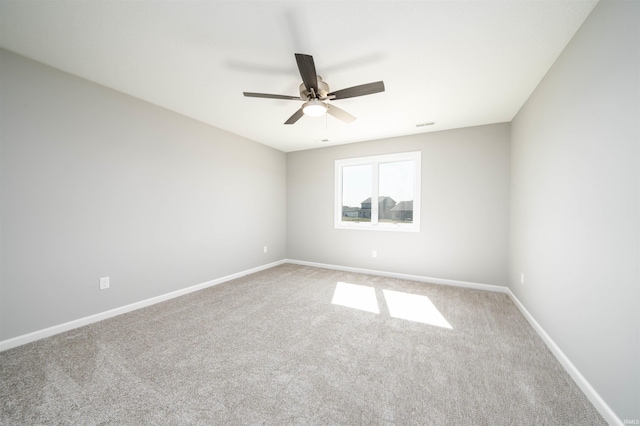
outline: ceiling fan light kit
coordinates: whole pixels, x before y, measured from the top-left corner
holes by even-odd
[[[301,97],[250,92],[243,92],[244,96],[251,97],[291,100],[298,100],[307,101],[283,124],[295,124],[303,115],[314,116],[321,116],[328,113],[346,123],[354,122],[355,117],[343,110],[329,103],[331,101],[383,92],[385,90],[383,81],[365,84],[331,92],[328,85],[316,72],[314,61],[312,55],[295,54],[297,65],[303,81],[299,88]]]
[[[327,111],[327,105],[317,99],[311,99],[303,104],[302,109],[304,114],[309,116],[316,117],[324,115]]]

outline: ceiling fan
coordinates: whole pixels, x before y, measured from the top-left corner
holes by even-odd
[[[293,124],[300,119],[303,115],[318,116],[328,113],[346,123],[350,123],[355,120],[354,116],[327,102],[331,101],[367,95],[381,92],[385,90],[383,81],[364,84],[336,91],[330,92],[329,86],[321,77],[317,75],[313,57],[305,54],[295,54],[298,68],[303,82],[299,88],[300,96],[294,96],[248,92],[243,92],[244,96],[251,97],[305,101],[301,108],[296,111],[284,124]]]

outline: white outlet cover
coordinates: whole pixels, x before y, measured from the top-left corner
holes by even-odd
[[[109,277],[101,277],[100,280],[100,290],[108,289],[110,285],[109,281]]]

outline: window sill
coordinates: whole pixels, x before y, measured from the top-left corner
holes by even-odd
[[[334,225],[334,229],[343,230],[358,230],[375,231],[410,232],[420,232],[420,227],[414,224],[413,225],[403,224],[376,224],[357,222],[339,222]]]

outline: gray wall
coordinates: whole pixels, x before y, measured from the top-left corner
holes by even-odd
[[[1,179],[1,232],[0,341],[276,261],[285,258],[286,154],[4,51],[0,50],[2,82],[0,95]],[[99,292],[99,276],[110,276],[111,289]],[[269,246],[269,253],[263,254],[263,245]]]
[[[509,124],[497,124],[470,128],[437,132],[287,153],[287,256],[291,259],[495,285],[507,286],[508,264],[509,192]],[[334,201],[334,160],[339,159],[408,151],[422,151],[422,191],[421,233],[371,231],[334,229],[333,217]],[[372,258],[371,250],[377,250],[377,258]]]
[[[582,374],[621,419],[640,419],[640,287],[639,264],[640,211],[639,207],[640,75],[639,59],[640,51],[640,2],[604,1],[599,3],[536,90],[512,122],[510,288]],[[525,272],[525,284],[520,284],[520,272]]]

